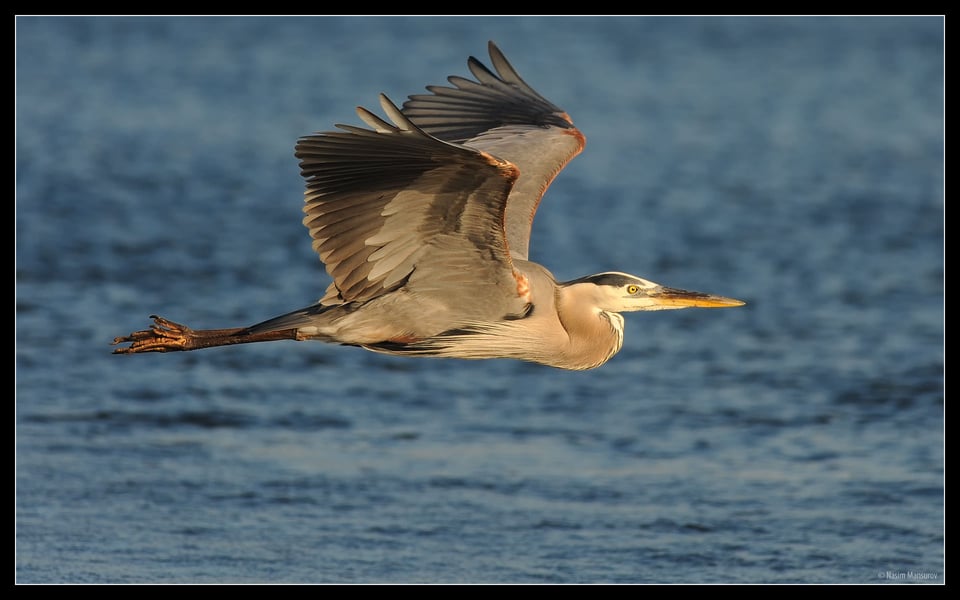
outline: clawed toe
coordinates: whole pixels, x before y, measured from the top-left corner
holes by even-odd
[[[185,349],[188,339],[192,334],[192,330],[188,327],[152,314],[154,322],[150,329],[133,332],[127,336],[116,337],[112,344],[130,343],[132,345],[115,349],[113,353],[118,354],[148,352],[158,352],[177,351]]]

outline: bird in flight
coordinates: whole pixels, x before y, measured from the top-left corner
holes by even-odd
[[[379,104],[389,121],[360,106],[356,112],[368,128],[337,124],[338,131],[316,133],[299,139],[295,153],[306,181],[304,224],[332,282],[319,302],[248,327],[196,330],[154,315],[152,328],[114,339],[114,353],[170,352],[263,341],[312,340],[356,346],[391,355],[450,357],[465,359],[511,358],[572,370],[592,369],[605,363],[623,347],[624,312],[704,307],[735,307],[745,303],[731,298],[673,288],[622,272],[605,272],[559,283],[545,267],[527,259],[531,224],[543,194],[563,167],[584,148],[585,138],[566,113],[534,90],[522,79],[493,42],[488,43],[493,71],[471,56],[467,65],[474,78],[448,76],[449,86],[427,86],[428,94],[411,95],[400,109],[382,93]]]

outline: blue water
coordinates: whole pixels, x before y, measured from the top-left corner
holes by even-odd
[[[349,582],[578,583],[944,583],[944,22],[938,18],[18,18],[16,24],[16,581],[23,583]],[[517,362],[395,358],[321,343],[276,342],[177,354],[111,355],[111,339],[147,325],[153,312],[201,329],[248,325],[313,302],[329,283],[300,222],[303,186],[292,150],[296,137],[340,123],[360,124],[352,109],[384,92],[397,101],[465,70],[469,54],[485,59],[487,39],[496,41],[528,82],[570,114],[589,142],[551,188],[535,223],[531,254],[563,280],[606,270],[628,271],[661,283],[745,299],[744,308],[627,314],[626,347],[600,370],[573,373]]]

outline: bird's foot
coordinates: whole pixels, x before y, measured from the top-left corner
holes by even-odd
[[[154,322],[150,329],[133,332],[129,336],[116,337],[112,344],[130,343],[131,345],[114,349],[112,353],[119,354],[150,352],[164,352],[189,350],[191,342],[195,335],[192,329],[184,325],[173,322],[158,316],[152,315]]]

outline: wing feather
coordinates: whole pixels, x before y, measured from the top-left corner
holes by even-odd
[[[513,163],[519,169],[520,175],[508,198],[504,226],[510,252],[515,258],[527,259],[529,252],[529,238],[534,216],[546,189],[567,163],[584,148],[585,139],[564,111],[539,94],[522,79],[496,45],[490,42],[488,48],[495,73],[473,57],[468,58],[468,68],[476,80],[454,75],[447,78],[452,87],[431,85],[426,88],[431,94],[411,95],[403,105],[403,113],[420,129],[440,139],[478,149]]]
[[[519,297],[509,298],[508,290],[516,287],[504,227],[507,197],[518,176],[515,165],[479,150],[441,140],[419,128],[383,94],[380,105],[393,124],[360,107],[357,113],[371,129],[338,124],[338,131],[320,133],[299,139],[296,151],[306,183],[304,223],[314,241],[313,245],[334,281],[321,302],[328,304],[363,302],[376,298],[407,282],[415,290],[414,271],[423,290],[441,290],[446,278],[456,283],[458,302],[493,303],[493,310],[514,309]],[[499,307],[490,293],[491,288],[505,291]]]

